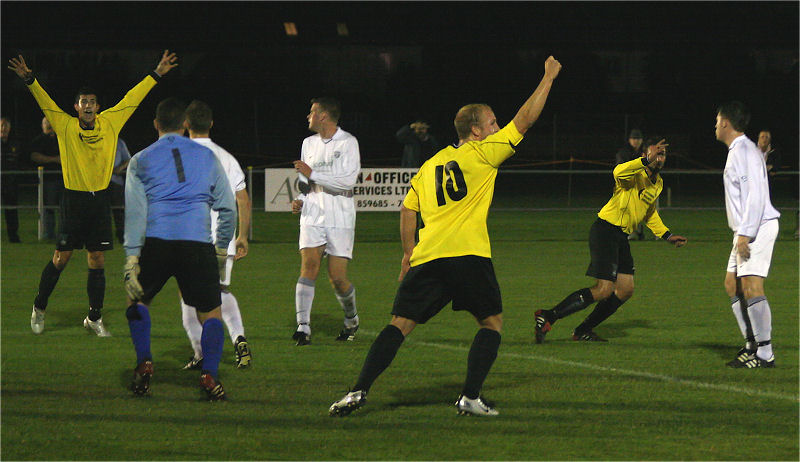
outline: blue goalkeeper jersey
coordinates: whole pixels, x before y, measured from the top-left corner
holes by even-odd
[[[216,248],[226,248],[233,237],[237,217],[234,197],[223,169],[218,159],[210,149],[175,133],[166,133],[154,143],[131,158],[126,177],[125,196],[125,255],[139,255],[146,236],[167,240],[185,240],[212,243],[210,210],[219,211]]]

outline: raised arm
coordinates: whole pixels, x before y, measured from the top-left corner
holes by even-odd
[[[535,90],[519,110],[513,120],[516,127],[520,134],[524,135],[527,131],[536,121],[542,112],[554,80],[558,75],[562,66],[552,55],[545,62],[545,69],[544,76]]]
[[[71,117],[61,109],[58,106],[41,86],[35,78],[33,71],[27,65],[22,55],[18,55],[18,58],[10,58],[8,69],[14,71],[21,80],[26,84],[53,128],[58,133],[66,124]],[[43,159],[42,162],[48,162]]]

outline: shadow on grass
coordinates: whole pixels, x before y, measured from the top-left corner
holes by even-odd
[[[637,319],[618,322],[612,322],[598,326],[595,331],[600,337],[610,339],[629,337],[628,330],[635,329],[657,329],[652,326],[651,320]],[[564,344],[565,343],[572,343],[572,328],[565,326],[563,320],[546,336],[545,344],[550,343]],[[532,329],[531,334],[529,338],[521,341],[515,341],[503,342],[509,345],[520,345],[535,344],[535,340]],[[580,342],[583,343],[604,343],[602,342]]]
[[[731,359],[737,354],[738,348],[730,345],[714,343],[704,342],[699,342],[692,345],[712,352],[722,359]]]
[[[454,403],[458,397],[464,382],[458,382],[451,381],[447,382],[428,382],[424,386],[410,387],[395,391],[391,394],[393,401],[383,406],[388,409],[392,409],[400,407],[419,406],[440,405],[443,403]]]

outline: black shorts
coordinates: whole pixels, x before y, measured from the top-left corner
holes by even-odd
[[[502,313],[502,303],[499,287],[490,258],[470,255],[436,259],[411,268],[402,281],[395,297],[392,314],[413,320],[421,325],[434,316],[452,300],[452,310],[466,310],[479,320]]]
[[[616,281],[618,273],[634,275],[634,262],[631,253],[627,234],[619,227],[611,224],[604,220],[598,218],[590,228],[589,242],[591,261],[585,275],[598,279]]]
[[[66,189],[61,196],[60,207],[60,219],[59,234],[57,242],[57,251],[69,251],[86,247],[87,251],[104,251],[113,249],[113,245],[110,208],[111,194],[109,189],[95,192],[85,192]]]
[[[200,312],[208,312],[221,305],[220,284],[218,265],[213,244],[194,241],[178,240],[166,240],[147,237],[143,246],[139,262],[141,270],[138,278],[144,293],[142,299],[147,305],[163,287],[169,278],[174,276],[185,302],[194,307]]]

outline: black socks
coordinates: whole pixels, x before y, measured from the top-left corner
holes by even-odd
[[[89,303],[90,307],[88,316],[91,321],[94,322],[101,318],[101,312],[104,300],[104,294],[106,282],[104,273],[104,269],[90,269],[88,270],[87,287],[87,291],[89,299]]]
[[[368,392],[370,387],[377,378],[391,363],[405,338],[400,329],[390,324],[384,328],[373,343],[366,358],[357,382],[353,389]]]
[[[501,341],[501,336],[499,332],[485,328],[481,328],[475,336],[468,355],[468,363],[466,379],[462,394],[470,399],[475,399],[479,396],[483,383],[497,356],[498,349]]]
[[[610,297],[599,302],[595,308],[579,326],[575,328],[575,335],[581,335],[590,332],[614,313],[624,302],[617,297],[615,293],[612,293]]]
[[[544,315],[552,325],[557,320],[565,317],[584,309],[594,302],[594,299],[589,288],[585,288],[574,292],[569,295],[551,310],[542,311]]]
[[[42,310],[46,309],[49,297],[54,289],[59,279],[62,270],[57,269],[51,259],[45,267],[41,274],[38,292],[34,301],[34,306]]]

